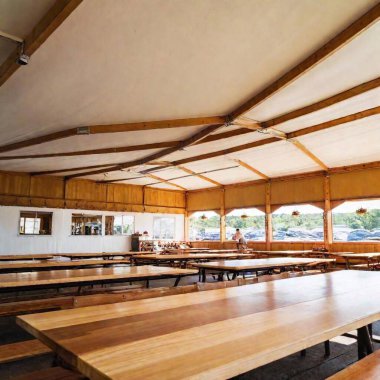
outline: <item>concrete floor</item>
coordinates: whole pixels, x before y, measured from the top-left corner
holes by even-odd
[[[299,353],[294,354],[282,359],[241,375],[235,378],[239,380],[284,380],[288,379],[297,380],[317,380],[324,379],[344,368],[357,360],[357,348],[356,341],[352,339],[339,338],[335,338],[340,342],[331,341],[331,355],[328,359],[324,357],[324,345],[322,344],[309,348],[305,357],[301,357]],[[53,360],[53,355],[49,354],[12,363],[0,365],[0,380],[10,380],[22,374],[52,366]],[[5,344],[33,338],[26,332],[16,324],[14,316],[13,317],[0,318],[0,344]],[[170,279],[151,282],[151,287],[171,286],[175,280]],[[196,282],[199,277],[192,276],[182,279],[180,285],[184,285]],[[380,322],[377,322],[373,328],[375,335],[380,335]],[[375,344],[375,349],[380,349],[380,344]]]

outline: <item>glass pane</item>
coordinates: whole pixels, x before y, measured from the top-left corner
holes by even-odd
[[[134,216],[128,215],[124,215],[122,225],[123,223],[123,234],[128,235],[132,235],[130,234],[134,233]]]
[[[257,209],[237,209],[226,215],[226,239],[230,241],[238,228],[246,240],[259,241],[265,241],[265,213]]]
[[[370,200],[368,201],[356,201],[346,202],[334,209],[332,213],[333,217],[333,237],[334,241],[359,241],[380,242],[380,200]]]
[[[72,235],[102,235],[102,215],[92,215],[76,214],[72,214]]]
[[[212,211],[207,211],[205,212],[197,212],[192,215],[189,219],[189,237],[191,241],[202,240],[220,240],[220,216],[216,213]]]
[[[27,235],[51,235],[52,233],[51,229],[52,229],[52,212],[42,212],[24,211],[20,211],[20,222],[19,233]]]
[[[122,235],[123,231],[123,223],[122,216],[116,216],[114,217],[113,234],[116,235]]]
[[[25,218],[25,234],[34,234],[34,218]]]
[[[273,240],[288,241],[324,241],[323,214],[323,210],[311,205],[295,205],[291,206],[282,206],[272,214],[273,236]]]
[[[174,239],[175,233],[175,218],[171,217],[160,217],[154,219],[153,234],[153,238],[156,239]]]

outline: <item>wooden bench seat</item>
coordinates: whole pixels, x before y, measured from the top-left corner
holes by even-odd
[[[332,376],[327,379],[330,380],[376,380],[380,379],[380,350],[373,353],[353,364],[349,366],[343,370]]]
[[[32,357],[50,353],[51,351],[48,347],[36,339],[29,340],[5,345],[0,345],[0,364],[3,364]]]
[[[87,378],[80,374],[61,367],[54,367],[45,369],[31,372],[14,378],[14,380],[84,380]]]

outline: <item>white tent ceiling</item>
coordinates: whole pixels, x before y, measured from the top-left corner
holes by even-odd
[[[32,56],[30,64],[17,70],[0,88],[0,146],[74,127],[220,115],[226,115],[304,59],[376,4],[378,0],[357,0],[351,3],[344,0],[268,0],[203,0],[185,1],[115,0],[111,3],[100,0],[84,0]],[[380,22],[377,22],[313,68],[245,114],[249,118],[262,122],[323,99],[380,76]],[[270,177],[322,170],[315,162],[289,142],[280,141],[197,161],[198,156],[269,138],[253,131],[245,134],[191,146],[161,158],[164,162],[194,157],[184,166],[198,173],[234,166],[238,158]],[[328,167],[340,166],[379,160],[380,118],[373,116],[303,136],[298,139]],[[3,153],[0,157],[77,151],[179,141],[189,138],[206,126],[193,126],[150,130],[69,137]],[[10,160],[0,160],[0,170],[31,172],[121,163],[143,158],[164,148],[128,152]],[[315,112],[275,126],[277,130],[290,132],[371,108],[380,106],[380,89],[375,89]],[[25,37],[54,2],[47,0],[4,0],[0,5],[0,30]],[[261,176],[240,167],[204,174],[223,184],[256,180]],[[215,186],[209,182],[193,176],[170,181],[187,189]],[[134,173],[117,171],[110,173],[84,176],[95,180],[133,178],[139,176]],[[180,169],[159,170],[155,175],[168,179],[188,175]],[[0,64],[11,50],[8,42],[0,40]],[[156,182],[150,178],[130,179],[124,183],[147,185]],[[216,134],[237,131],[240,126],[229,126],[219,129]],[[75,171],[56,174],[68,175],[86,171]],[[160,187],[175,188],[165,182]],[[135,172],[147,167],[134,168]]]

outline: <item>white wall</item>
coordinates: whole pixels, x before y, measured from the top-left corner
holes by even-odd
[[[184,215],[168,214],[134,213],[123,213],[103,211],[85,210],[55,209],[9,206],[0,206],[0,254],[37,253],[49,253],[118,252],[130,250],[131,246],[130,236],[105,236],[104,231],[105,227],[104,220],[105,215],[135,215],[135,230],[141,233],[146,230],[151,234],[153,231],[153,219],[157,216],[174,216],[176,220],[175,225],[175,240],[184,240]],[[19,225],[20,211],[48,211],[53,213],[52,236],[25,236],[19,235]],[[83,213],[88,214],[103,215],[103,236],[71,236],[71,213]]]

